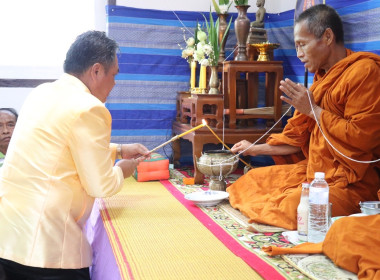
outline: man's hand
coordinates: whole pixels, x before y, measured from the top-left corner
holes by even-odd
[[[242,154],[245,156],[249,156],[247,155],[253,156],[257,155],[254,152],[254,146],[251,147],[247,150],[246,150],[252,143],[246,140],[242,140],[234,145],[231,149],[232,152],[235,153],[239,153],[243,151],[246,151]]]
[[[137,166],[139,162],[138,160],[134,159],[121,159],[123,160],[119,160],[115,165],[115,166],[119,166],[122,170],[124,178],[126,178],[132,175]]]
[[[300,112],[314,119],[314,115],[312,109],[313,108],[318,120],[319,120],[320,114],[322,110],[319,106],[317,106],[315,102],[312,94],[308,91],[306,87],[298,83],[295,83],[289,79],[285,79],[280,82],[280,90],[284,92],[288,96],[281,96],[280,98],[284,101],[291,105]],[[309,96],[311,101],[312,107],[310,105]]]
[[[121,153],[122,159],[135,159],[139,162],[144,160],[150,157],[150,154],[148,149],[143,145],[138,143],[133,143],[135,144],[123,144],[122,146]]]

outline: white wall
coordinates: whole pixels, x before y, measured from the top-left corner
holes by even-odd
[[[51,0],[18,0],[16,1],[1,1],[0,8],[0,33],[2,37],[0,48],[0,79],[57,79],[63,72],[62,66],[67,50],[78,34],[90,29],[105,30],[105,1],[93,0],[67,0],[63,1]],[[0,88],[0,107],[13,107],[19,111],[24,100],[31,88]]]
[[[67,0],[63,1],[53,0],[19,0],[15,1],[0,1],[0,33],[2,37],[0,48],[0,79],[57,79],[63,72],[62,65],[68,48],[77,35],[87,30],[106,30],[106,18],[105,7],[108,0]],[[207,0],[194,0],[190,1],[184,0],[117,0],[117,5],[141,8],[164,10],[208,11],[212,2]],[[31,89],[27,88],[0,88],[0,107],[13,107],[19,111],[25,98]],[[296,0],[266,0],[265,7],[268,13],[278,13],[295,8]],[[249,0],[250,7],[248,13],[257,11],[256,0]],[[231,5],[231,11],[236,12],[236,8]]]

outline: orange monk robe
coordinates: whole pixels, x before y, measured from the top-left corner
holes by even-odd
[[[332,216],[345,216],[360,211],[358,203],[362,201],[377,200],[376,193],[380,185],[380,180],[375,168],[375,164],[365,164],[352,161],[339,154],[326,141],[314,120],[296,110],[281,134],[272,134],[266,142],[271,145],[289,144],[301,148],[303,160],[296,163],[271,166],[254,169],[240,178],[226,190],[230,193],[230,202],[233,207],[237,208],[254,222],[272,225],[290,229],[296,229],[296,209],[299,203],[302,182],[311,182],[315,172],[325,172],[330,189],[330,202],[332,202]],[[337,63],[325,74],[319,71],[315,74],[313,84],[310,89],[313,94],[316,104],[323,108],[320,118],[320,126],[327,139],[341,152],[345,155],[360,161],[369,161],[380,157],[380,93],[380,57],[374,54],[363,52],[354,53],[347,49],[347,57]],[[289,163],[286,157],[275,157],[276,163]]]
[[[380,215],[372,215],[363,217],[346,217],[335,221],[329,230],[324,241],[320,243],[304,243],[290,248],[273,246],[263,247],[262,250],[271,256],[287,254],[308,254],[323,253],[327,256],[338,266],[353,273],[357,274],[359,279],[364,279],[369,280],[376,279],[380,279],[380,259],[379,255],[380,245]]]
[[[369,215],[371,216],[359,217],[347,217],[337,220],[332,226],[328,232],[322,246],[323,253],[327,256],[338,266],[357,274],[359,279],[380,279],[380,215]]]

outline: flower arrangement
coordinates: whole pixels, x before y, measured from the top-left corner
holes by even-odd
[[[209,45],[210,45],[212,50],[209,54],[209,65],[213,66],[217,66],[220,52],[220,48],[222,44],[223,40],[224,41],[230,27],[232,19],[232,17],[231,17],[228,25],[225,32],[224,33],[221,43],[219,44],[218,36],[219,24],[219,19],[218,19],[214,22],[212,15],[210,10],[209,21],[210,22],[208,22],[206,17],[204,16],[207,28]]]
[[[219,6],[216,2],[216,0],[212,0],[212,1],[214,8],[215,12],[218,14],[227,14],[230,7],[233,2],[232,0],[219,0]]]
[[[192,61],[196,61],[203,66],[217,66],[220,52],[220,47],[226,36],[230,27],[232,21],[232,17],[231,17],[228,25],[225,32],[221,43],[219,44],[218,36],[219,24],[219,18],[215,22],[212,16],[211,9],[210,11],[209,20],[202,14],[205,20],[206,27],[207,33],[203,30],[198,22],[194,33],[194,37],[187,38],[184,34],[184,40],[186,43],[186,48],[182,50],[182,58],[185,58],[190,64]]]
[[[194,33],[194,37],[192,37],[186,38],[186,35],[185,34],[183,35],[185,43],[186,43],[186,48],[185,46],[184,50],[180,44],[178,44],[182,50],[182,52],[181,57],[185,59],[186,59],[189,64],[194,60],[194,58],[196,47],[199,41],[197,38],[198,24],[197,22]],[[182,29],[184,33],[186,32],[184,31],[186,30]]]
[[[197,37],[198,43],[197,43],[195,52],[194,56],[194,60],[199,62],[202,66],[208,66],[210,61],[209,60],[213,52],[212,46],[211,45],[207,43],[207,33],[202,30],[200,25],[198,25]]]
[[[234,0],[235,5],[237,6],[241,6],[248,5],[248,0]]]

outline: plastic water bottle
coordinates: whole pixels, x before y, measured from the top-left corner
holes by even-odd
[[[308,231],[308,224],[309,202],[309,184],[307,183],[302,183],[302,190],[300,200],[300,202],[297,208],[297,223],[298,239],[301,241],[307,241]]]
[[[308,228],[308,242],[318,243],[323,241],[328,230],[329,226],[329,188],[327,183],[324,178],[325,178],[325,174],[322,172],[315,172],[315,179],[311,183],[309,189],[309,205]]]

